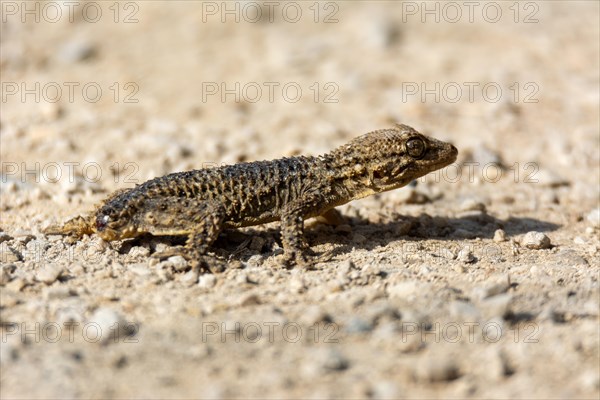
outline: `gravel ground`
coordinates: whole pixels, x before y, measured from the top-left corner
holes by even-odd
[[[2,6],[1,70],[2,74],[0,230],[0,393],[3,398],[599,398],[600,394],[599,346],[600,126],[599,3],[584,1],[465,3],[411,2],[93,2],[68,6],[53,2],[4,2]],[[459,151],[458,163],[402,189],[357,201],[340,208],[348,223],[335,227],[309,221],[307,236],[314,250],[331,258],[309,270],[282,268],[277,255],[281,245],[277,223],[222,234],[215,247],[216,255],[229,261],[224,273],[199,275],[177,256],[160,262],[149,255],[176,242],[149,238],[107,244],[94,235],[75,243],[41,233],[46,226],[89,211],[111,192],[167,173],[223,163],[322,153],[366,132],[396,123],[405,123],[424,133],[455,144]]]

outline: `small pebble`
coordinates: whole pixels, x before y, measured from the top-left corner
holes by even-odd
[[[565,315],[564,311],[558,310],[550,306],[542,310],[542,311],[537,317],[538,320],[547,320],[551,321],[555,323],[561,323],[561,324],[566,322]]]
[[[5,242],[0,244],[0,262],[7,264],[17,262],[23,260],[23,257],[21,253],[11,247]]]
[[[364,235],[360,234],[354,234],[352,237],[353,241],[356,243],[364,243],[367,239]]]
[[[418,281],[404,281],[387,287],[387,292],[391,298],[401,298],[405,299],[413,296],[421,291],[423,285]]]
[[[479,308],[486,319],[497,318],[500,322],[504,316],[508,314],[512,300],[513,296],[509,293],[504,293],[487,298],[479,304]]]
[[[507,279],[502,279],[496,282],[490,283],[483,287],[478,287],[473,290],[473,294],[474,298],[481,300],[501,294],[507,292],[510,287],[509,281],[507,277]]]
[[[373,331],[373,325],[365,319],[358,317],[353,317],[345,326],[343,330],[350,334],[354,334],[367,333]]]
[[[323,353],[321,359],[319,360],[321,365],[322,369],[326,371],[341,371],[347,369],[349,366],[349,362],[343,354],[336,350],[330,350]]]
[[[69,288],[64,285],[46,288],[43,292],[43,296],[45,300],[59,299],[63,299],[74,295],[74,292]]]
[[[169,248],[170,247],[166,244],[161,242],[153,242],[154,248],[155,253],[161,253],[166,252]]]
[[[457,379],[460,375],[460,371],[456,361],[452,358],[446,358],[433,357],[424,359],[420,362],[416,370],[416,377],[418,381],[425,382],[438,382],[451,381]]]
[[[494,242],[502,242],[506,241],[506,235],[505,231],[501,229],[497,229],[494,233],[494,237],[493,238]]]
[[[163,283],[167,282],[172,281],[175,277],[174,273],[172,272],[170,268],[158,268],[156,271],[156,277],[158,278],[157,283]]]
[[[587,214],[586,219],[591,225],[591,226],[596,228],[600,227],[600,208],[596,208]]]
[[[238,284],[244,284],[249,283],[249,281],[248,274],[245,272],[243,272],[236,275],[235,276],[235,282]]]
[[[26,285],[26,283],[24,279],[20,278],[15,278],[7,284],[6,285],[5,287],[10,291],[16,292],[20,292]]]
[[[442,248],[440,251],[440,256],[448,260],[453,260],[457,257],[451,249],[447,248]]]
[[[600,389],[600,378],[596,372],[589,370],[591,371],[586,371],[579,377],[579,381],[583,388],[590,390],[597,391]]]
[[[99,332],[94,332],[94,336],[90,336],[90,340],[99,342],[100,343],[107,343],[114,339],[115,342],[123,339],[123,334],[127,334],[129,333],[127,328],[131,328],[119,313],[112,309],[105,307],[101,307],[95,311],[88,321],[89,324],[94,324]]]
[[[85,321],[83,307],[61,307],[56,312],[56,321],[62,324],[67,324],[75,322],[79,322],[80,323]],[[48,293],[56,291],[56,289],[66,289],[63,287],[57,288],[45,288]],[[44,296],[49,299],[53,296],[49,294]],[[71,292],[70,295],[74,295]]]
[[[465,273],[467,269],[463,265],[459,264],[454,264],[453,266],[453,270],[458,273]]]
[[[41,116],[42,115],[46,121],[54,121],[58,119],[62,115],[63,111],[58,103],[54,103],[46,102],[42,102],[40,105]],[[36,193],[33,197],[38,198]]]
[[[215,275],[211,274],[203,274],[199,279],[198,286],[204,288],[208,289],[212,288],[216,285],[217,279]]]
[[[0,285],[4,286],[5,285],[11,280],[11,268],[10,270],[11,265],[3,265],[1,266],[0,267]]]
[[[58,56],[61,61],[66,62],[77,62],[92,58],[96,53],[96,49],[94,45],[88,41],[80,38],[70,40],[62,45],[58,52]]]
[[[310,326],[317,324],[321,322],[330,322],[333,320],[330,316],[321,306],[317,305],[311,305],[306,308],[299,318],[300,321],[303,325]]]
[[[237,260],[233,260],[227,265],[227,269],[240,269],[244,268],[244,265],[241,261]]]
[[[476,258],[468,247],[463,247],[459,252],[457,256],[457,260],[468,264],[468,263],[472,263],[476,261]]]
[[[385,322],[378,324],[376,329],[373,333],[373,337],[378,341],[388,341],[392,342],[397,341],[398,335],[401,331],[398,323],[394,322]],[[401,342],[408,340],[407,335],[403,335]]]
[[[363,271],[359,271],[359,275],[366,276],[366,277],[377,276],[381,276],[383,273],[380,266],[376,264],[371,264],[367,266],[365,266],[367,267],[361,270]]]
[[[449,306],[449,310],[451,315],[455,317],[459,318],[464,321],[471,322],[475,322],[479,320],[481,316],[479,310],[472,304],[468,302],[462,301],[452,301]]]
[[[128,255],[131,257],[141,257],[145,258],[149,256],[150,252],[148,248],[140,246],[134,246],[129,250]]]
[[[431,274],[432,270],[429,265],[421,265],[418,270],[419,274],[422,275],[426,276],[430,274]]]
[[[146,277],[151,276],[152,272],[146,265],[142,263],[137,263],[139,264],[133,264],[129,266],[128,265],[127,272],[132,273],[138,276],[142,277]]]
[[[247,267],[258,267],[262,265],[264,261],[264,256],[260,254],[255,254],[250,257],[246,263],[245,263]]]
[[[7,241],[9,241],[13,239],[13,237],[4,232],[0,232],[0,243]]]
[[[251,241],[249,245],[249,249],[254,252],[261,252],[266,242],[267,241],[263,238],[259,236],[254,236]]]
[[[463,201],[460,206],[460,210],[463,211],[475,211],[486,212],[486,207],[483,203],[472,198],[468,198]]]
[[[50,285],[56,281],[60,276],[63,272],[63,267],[56,265],[49,265],[44,267],[37,273],[36,277],[37,281],[42,282],[48,285]]]
[[[13,234],[15,239],[16,239],[25,244],[26,244],[31,240],[35,239],[35,235],[33,235],[31,231],[18,229],[20,230],[16,230]]]
[[[253,294],[249,294],[242,298],[243,299],[239,302],[241,306],[245,306],[260,305],[262,302],[260,298],[257,294],[251,293]]]
[[[522,244],[526,247],[530,249],[535,249],[537,250],[542,249],[546,249],[551,247],[551,243],[550,238],[543,233],[534,231],[532,231],[525,234],[522,240]]]
[[[407,394],[403,394],[396,383],[391,381],[381,381],[373,384],[370,392],[372,393],[372,398],[378,400],[389,400],[398,399],[403,397]]]
[[[191,270],[185,273],[181,278],[181,283],[187,286],[191,286],[197,284],[199,280],[199,273],[197,269],[191,269]]]
[[[420,333],[413,334],[413,332],[406,334],[402,333],[402,339],[398,341],[398,331],[393,336],[395,340],[394,348],[395,346],[400,353],[407,354],[416,353],[422,350],[427,347],[427,343],[426,339],[422,338],[422,334]]]
[[[303,277],[299,276],[295,276],[290,282],[290,291],[293,293],[302,293],[306,290],[307,286],[305,281]]]
[[[188,262],[182,256],[176,255],[177,256],[172,256],[167,259],[166,262],[176,271],[181,272],[186,270],[188,266]]]
[[[350,260],[346,260],[342,262],[341,262],[338,267],[338,274],[341,275],[349,275],[351,271],[352,270],[356,268],[355,264]]]
[[[397,320],[401,318],[401,313],[395,308],[386,302],[384,303],[378,303],[368,306],[365,310],[365,315],[368,321],[372,324],[377,324],[384,320],[393,321]]]

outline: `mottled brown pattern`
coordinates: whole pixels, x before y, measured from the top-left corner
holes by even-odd
[[[77,239],[86,234],[97,233],[103,240],[110,241],[134,237],[147,233],[154,235],[189,235],[185,248],[160,255],[180,254],[191,260],[201,260],[222,229],[249,226],[280,220],[285,262],[306,265],[309,250],[304,240],[303,227],[305,219],[322,215],[329,216],[335,207],[369,195],[402,187],[419,177],[448,165],[456,160],[458,150],[450,144],[427,137],[405,125],[397,125],[393,128],[370,132],[322,156],[284,158],[271,161],[256,161],[215,168],[175,173],[153,179],[133,188],[117,191],[103,202],[95,211],[86,217],[78,217],[69,221],[63,227],[49,227],[46,234],[65,234]]]

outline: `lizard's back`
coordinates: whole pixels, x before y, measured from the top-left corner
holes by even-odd
[[[248,226],[278,220],[283,206],[300,197],[307,188],[314,188],[323,184],[326,169],[320,157],[292,157],[266,161],[256,161],[205,169],[174,173],[148,181],[134,188],[122,192],[107,201],[99,211],[100,215],[116,209],[130,209],[134,213],[145,212],[163,202],[174,202],[192,199],[203,201],[221,208],[225,214],[224,223],[230,227]]]

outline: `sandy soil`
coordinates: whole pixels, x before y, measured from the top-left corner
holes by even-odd
[[[94,2],[61,8],[56,2],[27,2],[2,2],[1,68],[2,73],[0,231],[1,398],[597,398],[600,394],[599,347],[600,122],[599,3],[584,1],[476,3],[427,3],[429,15],[421,2],[224,3],[218,2]],[[280,242],[277,223],[222,235],[214,252],[230,261],[225,273],[198,275],[178,258],[157,262],[149,254],[172,243],[150,238],[108,244],[93,236],[74,244],[40,233],[46,226],[89,211],[110,192],[167,173],[223,163],[322,153],[358,135],[396,122],[407,123],[424,133],[454,143],[461,153],[456,164],[418,181],[416,186],[354,202],[340,208],[348,223],[340,228],[309,222],[308,238],[315,251],[332,256],[313,270],[285,269],[279,263]]]

